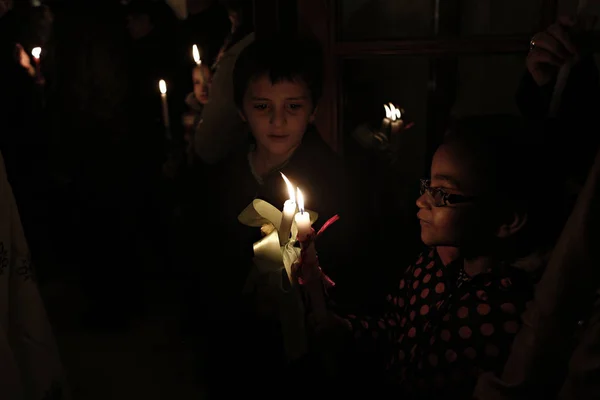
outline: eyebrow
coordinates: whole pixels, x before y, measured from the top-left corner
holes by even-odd
[[[439,174],[437,174],[433,176],[432,179],[445,181],[449,183],[453,186],[457,188],[457,189],[461,187],[460,186],[459,182],[455,179],[447,175]]]

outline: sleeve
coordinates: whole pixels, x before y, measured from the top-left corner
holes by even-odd
[[[67,399],[67,389],[56,343],[48,320],[43,302],[35,282],[35,277],[28,248],[13,195],[4,173],[1,179],[5,194],[10,197],[11,235],[9,292],[9,337],[20,369],[24,387],[27,391],[25,398],[35,400],[39,399],[48,400]]]
[[[232,149],[245,140],[245,129],[243,121],[238,115],[238,111],[233,98],[233,72],[237,58],[234,53],[223,57],[219,63],[219,67],[213,78],[209,100],[203,110],[200,121],[196,128],[194,139],[194,148],[197,156],[205,163],[214,164],[223,159]]]
[[[395,339],[398,335],[398,331],[402,314],[406,306],[405,302],[407,287],[407,281],[412,278],[414,271],[414,266],[410,266],[407,270],[397,286],[385,296],[385,307],[379,315],[371,316],[359,316],[352,314],[346,316],[346,319],[350,326],[356,343],[361,351],[383,353]]]

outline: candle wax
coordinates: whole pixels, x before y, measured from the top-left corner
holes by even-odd
[[[287,200],[284,204],[281,223],[280,225],[279,234],[280,245],[284,245],[288,242],[292,223],[296,209],[296,203],[291,200]]]
[[[391,121],[391,129],[390,127],[391,136],[393,136],[399,133],[401,130],[404,124],[402,119],[397,119],[399,120]]]
[[[380,128],[380,132],[386,136],[388,136],[390,132],[390,127],[392,123],[392,121],[388,118],[384,118],[382,121],[381,127]]]
[[[300,211],[295,216],[295,220],[298,230],[298,240],[302,242],[302,241],[306,240],[307,236],[311,233],[311,225],[310,216],[308,212]]]
[[[164,125],[166,129],[169,129],[170,125],[168,108],[167,97],[166,93],[161,93],[162,107],[163,115],[163,119]]]

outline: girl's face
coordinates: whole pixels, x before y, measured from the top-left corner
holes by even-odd
[[[494,230],[490,225],[490,214],[485,212],[480,199],[482,185],[484,185],[475,162],[456,145],[442,145],[436,152],[433,158],[431,168],[431,180],[422,185],[422,194],[416,202],[419,209],[417,216],[420,220],[422,241],[429,246],[445,246],[464,247],[477,246],[487,240],[491,240],[494,236]]]
[[[210,70],[204,66],[195,67],[192,74],[193,82],[194,95],[197,101],[202,104],[207,104],[208,100],[210,81]]]

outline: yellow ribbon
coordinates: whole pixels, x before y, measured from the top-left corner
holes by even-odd
[[[249,275],[244,289],[244,293],[250,293],[254,290],[259,279],[266,279],[269,290],[277,294],[278,309],[286,354],[289,360],[299,359],[307,352],[307,340],[304,322],[305,313],[303,301],[297,284],[292,277],[292,266],[299,257],[300,253],[300,248],[294,246],[297,234],[297,227],[294,220],[291,228],[292,238],[284,246],[280,246],[278,231],[281,222],[282,212],[264,200],[255,199],[237,218],[244,225],[261,228],[264,224],[271,223],[276,229],[258,241],[254,243],[254,266]],[[318,218],[318,214],[308,210],[312,223]],[[282,274],[285,269],[286,275]]]

